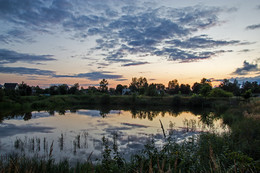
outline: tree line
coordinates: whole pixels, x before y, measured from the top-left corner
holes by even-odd
[[[190,95],[195,94],[200,95],[206,97],[220,97],[243,96],[247,98],[251,97],[254,94],[260,93],[260,85],[257,81],[253,82],[246,81],[241,84],[239,84],[237,80],[231,81],[227,79],[223,80],[218,87],[213,88],[210,80],[203,78],[200,82],[196,82],[191,86],[188,84],[180,84],[177,79],[169,81],[167,87],[163,84],[159,83],[149,83],[145,77],[134,77],[129,85],[125,85],[119,84],[114,88],[108,88],[109,82],[105,79],[101,80],[98,87],[90,86],[86,89],[82,87],[77,83],[72,86],[65,84],[57,85],[53,85],[48,88],[43,89],[38,86],[30,86],[23,82],[18,85],[18,90],[14,90],[0,89],[0,99],[2,99],[4,95],[8,96],[17,95],[21,96],[40,95],[56,95],[79,94],[93,94],[106,93],[112,95],[127,95],[134,94],[138,95],[155,96],[174,95],[178,94],[185,95]]]

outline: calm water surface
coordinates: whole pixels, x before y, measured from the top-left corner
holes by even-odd
[[[222,123],[221,119],[214,119],[214,113],[209,113],[206,115],[195,115],[190,112],[183,112],[176,114],[171,112],[151,111],[134,111],[112,110],[107,113],[103,113],[98,110],[83,110],[58,112],[44,112],[46,111],[28,113],[28,114],[7,119],[4,119],[0,125],[0,150],[1,156],[10,153],[19,153],[31,156],[47,158],[51,155],[56,160],[68,159],[72,162],[86,160],[91,155],[91,160],[93,161],[100,158],[103,146],[102,141],[103,136],[110,141],[112,148],[113,139],[117,138],[116,142],[123,157],[128,158],[129,155],[142,149],[147,141],[152,138],[155,140],[155,144],[159,147],[163,144],[165,140],[160,122],[161,119],[167,138],[170,136],[178,141],[182,141],[190,137],[206,131],[221,133],[228,130]]]

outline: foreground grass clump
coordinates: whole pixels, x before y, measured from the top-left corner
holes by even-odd
[[[95,165],[91,160],[91,153],[85,160],[72,165],[66,160],[57,163],[52,159],[26,158],[22,156],[14,156],[2,157],[0,163],[0,172],[56,172],[54,173],[65,172],[259,172],[260,170],[259,159],[258,161],[252,158],[245,153],[234,149],[230,140],[230,136],[226,135],[220,136],[213,134],[206,133],[197,138],[191,138],[181,143],[176,143],[175,139],[168,138],[165,144],[160,148],[157,147],[152,139],[145,144],[145,149],[138,153],[131,156],[131,160],[127,161],[120,155],[115,138],[112,142],[105,138],[103,138],[103,149],[102,158]]]

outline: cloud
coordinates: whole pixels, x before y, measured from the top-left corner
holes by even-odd
[[[17,39],[21,41],[30,40],[29,36],[21,34],[22,32],[26,33],[31,32],[47,32],[51,34],[59,27],[59,32],[64,31],[71,35],[71,39],[78,39],[82,41],[91,36],[97,36],[96,45],[89,51],[90,55],[96,54],[101,52],[103,60],[112,63],[122,63],[122,66],[137,65],[132,63],[136,61],[139,62],[140,55],[158,55],[155,52],[167,50],[161,48],[169,45],[179,47],[178,51],[161,53],[168,56],[166,59],[176,60],[175,59],[187,62],[191,62],[195,59],[206,59],[212,55],[216,54],[215,52],[207,53],[195,53],[190,49],[199,48],[214,48],[218,46],[236,45],[241,43],[237,40],[226,41],[222,40],[215,40],[206,36],[199,36],[188,39],[187,38],[199,31],[216,26],[222,23],[218,17],[219,13],[234,11],[234,9],[228,9],[216,7],[200,6],[195,6],[175,8],[162,6],[157,2],[153,2],[152,6],[148,3],[136,1],[129,3],[129,1],[116,1],[112,0],[108,1],[92,1],[78,0],[76,4],[68,0],[55,0],[51,1],[31,0],[26,0],[22,2],[18,0],[11,1],[0,1],[0,19],[10,24],[28,29],[21,30],[20,33],[16,30]],[[15,34],[10,33],[0,36],[0,41],[7,44],[13,41]],[[129,55],[137,55],[133,58],[129,59]]]
[[[235,79],[239,82],[238,83],[242,84],[242,83],[247,81],[252,82],[256,82],[254,81],[258,82],[259,85],[260,81],[260,75],[252,77],[245,77],[231,78],[230,81],[234,81]]]
[[[251,25],[246,27],[246,29],[251,30],[260,29],[260,24],[254,24],[256,25]]]
[[[72,78],[86,78],[90,80],[97,81],[95,80],[108,79],[120,79],[124,76],[120,75],[115,75],[110,73],[112,72],[105,71],[101,71],[103,72],[97,72],[83,73],[72,75],[53,75],[53,77],[61,78],[65,77]]]
[[[187,49],[202,48],[212,48],[221,46],[232,45],[236,45],[240,43],[240,41],[236,40],[227,41],[223,40],[214,40],[206,35],[202,35],[198,36],[192,37],[186,40],[175,39],[170,41],[166,41],[167,44],[171,44],[173,46],[179,47]]]
[[[238,75],[246,75],[250,73],[251,72],[255,72],[259,71],[258,65],[256,64],[251,64],[245,60],[243,63],[243,67],[239,68],[238,68],[231,74]]]
[[[160,56],[164,56],[168,57],[168,60],[171,61],[177,61],[181,63],[195,62],[200,60],[207,59],[208,59],[221,53],[227,52],[231,52],[230,51],[220,50],[215,51],[211,51],[197,52],[184,50],[176,48],[163,48],[162,50],[156,51],[155,50],[154,55]]]
[[[57,24],[70,17],[71,13],[68,11],[72,9],[72,5],[68,2],[70,1],[62,0],[64,1],[58,0],[54,0],[50,3],[44,2],[46,1],[36,0],[26,0],[22,1],[18,0],[8,0],[6,1],[0,1],[0,18],[7,21],[20,25],[33,28],[39,30],[37,29],[42,30],[41,27],[46,27],[47,24],[49,27],[54,24]]]
[[[0,42],[7,44],[14,43],[20,43],[27,42],[31,43],[34,42],[34,41],[29,33],[25,31],[22,29],[12,29],[14,30],[9,30],[7,33],[0,35]]]
[[[33,68],[19,67],[4,67],[0,66],[0,73],[12,74],[25,75],[38,75],[47,76],[51,76],[55,75],[55,72],[54,71],[46,70],[42,70]]]
[[[52,59],[53,55],[36,55],[21,53],[19,53],[15,51],[4,49],[0,49],[0,64],[14,63],[19,62],[33,63],[37,62],[46,61],[52,61],[57,60],[53,58]]]
[[[253,50],[248,49],[244,49],[237,52],[245,52],[246,53],[251,51]]]
[[[135,66],[139,65],[150,64],[147,62],[133,62],[131,63],[124,64],[121,66]]]

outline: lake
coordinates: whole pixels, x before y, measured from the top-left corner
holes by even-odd
[[[4,118],[0,124],[0,152],[2,157],[10,153],[17,153],[28,156],[36,156],[40,158],[47,158],[51,157],[58,161],[66,158],[72,163],[78,161],[84,161],[88,159],[94,161],[101,158],[101,154],[103,147],[102,137],[104,137],[109,140],[109,144],[112,148],[113,140],[118,146],[120,152],[124,158],[129,159],[130,154],[140,151],[149,140],[153,139],[157,147],[161,147],[166,140],[164,136],[174,138],[178,143],[193,136],[194,137],[202,132],[222,133],[229,130],[226,126],[222,124],[222,120],[215,117],[213,112],[199,113],[194,114],[190,111],[186,111],[176,112],[167,110],[165,111],[133,110],[109,110],[105,111],[86,109],[80,109],[71,111],[36,111]]]

